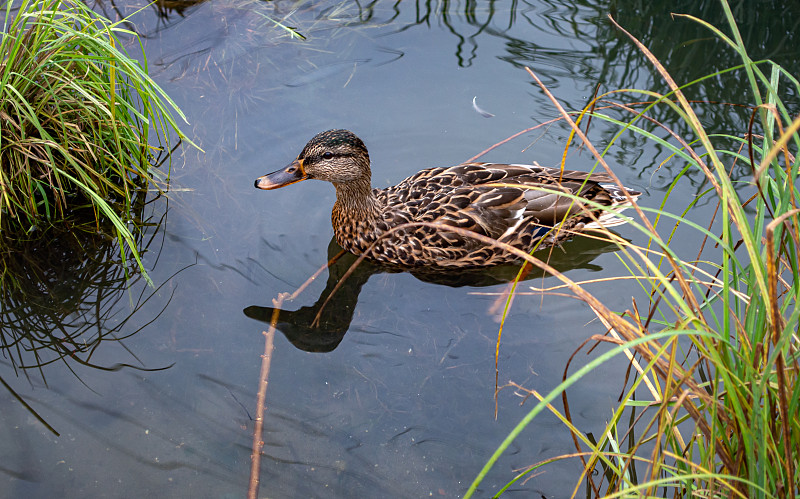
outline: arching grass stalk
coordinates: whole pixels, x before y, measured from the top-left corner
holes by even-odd
[[[131,233],[137,230],[131,210],[132,191],[144,189],[160,189],[157,180],[166,180],[170,172],[154,170],[151,163],[160,147],[169,148],[173,132],[183,139],[172,113],[185,120],[179,109],[148,75],[146,57],[141,64],[126,53],[118,37],[139,41],[135,34],[96,14],[78,0],[23,0],[7,2],[0,46],[0,194],[0,227],[6,234],[32,235],[47,224],[69,223],[74,209],[91,205],[100,228],[99,216],[111,220],[122,253],[130,252],[148,281]]]
[[[596,97],[598,104],[609,105],[586,114],[622,127],[615,140],[627,132],[655,141],[686,165],[667,194],[655,222],[648,222],[649,209],[636,211],[639,221],[631,224],[650,240],[650,248],[621,244],[617,254],[650,301],[642,306],[633,299],[630,310],[618,314],[598,305],[582,284],[562,281],[575,297],[587,303],[606,326],[613,347],[565,379],[563,383],[546,394],[498,448],[465,495],[472,496],[486,473],[533,419],[561,394],[565,412],[559,415],[575,438],[576,453],[585,467],[582,476],[576,479],[575,495],[583,482],[590,496],[690,497],[695,496],[796,497],[800,492],[800,354],[798,332],[800,325],[800,194],[797,189],[800,118],[793,118],[779,96],[800,94],[800,81],[773,62],[754,63],[748,56],[726,0],[720,0],[729,22],[728,34],[695,18],[741,56],[741,70],[713,74],[720,79],[742,77],[750,82],[753,113],[749,124],[744,122],[728,135],[708,135],[680,87],[645,46],[626,33],[668,83],[671,92],[663,96],[650,91],[624,91],[652,97],[651,107],[668,107],[687,127],[684,137],[647,116],[648,109],[638,113],[628,105],[607,102],[608,94]],[[596,442],[580,432],[569,416],[568,386],[605,360],[626,351],[637,377]],[[717,205],[707,229],[691,220],[697,200],[675,215],[663,210],[680,177],[691,172],[702,175],[707,186],[700,193]],[[697,233],[698,255],[687,258],[670,250],[670,239],[678,228]],[[736,163],[749,166],[750,176],[747,183],[733,175]],[[647,120],[666,132],[666,139],[636,123]],[[632,120],[619,120],[613,110],[635,114]],[[596,154],[602,164],[604,152]],[[603,473],[593,474],[598,465]],[[755,195],[745,194],[749,186]]]

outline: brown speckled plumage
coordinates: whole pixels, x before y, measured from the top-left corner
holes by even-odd
[[[345,249],[356,254],[365,253],[371,260],[406,268],[461,268],[489,266],[516,260],[514,255],[446,228],[455,227],[483,235],[526,251],[559,243],[600,219],[607,227],[624,222],[603,210],[583,207],[574,199],[551,191],[566,192],[608,207],[623,207],[630,204],[624,192],[612,183],[608,175],[533,166],[483,163],[468,163],[446,168],[442,167],[423,170],[392,187],[372,189],[369,155],[362,141],[348,130],[329,130],[312,138],[295,161],[285,168],[257,179],[255,186],[264,189],[272,189],[310,178],[325,180],[334,184],[338,196],[331,215],[336,241]],[[415,222],[437,223],[438,228],[411,225],[387,234],[390,229]],[[626,188],[629,195],[635,200],[641,193]]]

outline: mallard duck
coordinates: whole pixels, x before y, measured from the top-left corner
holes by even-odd
[[[488,163],[469,163],[423,170],[393,186],[383,189],[372,189],[369,153],[362,140],[350,131],[340,129],[322,132],[311,139],[296,159],[284,168],[256,179],[254,187],[268,190],[282,187],[307,179],[317,179],[334,183],[337,198],[332,211],[332,224],[336,240],[343,249],[381,263],[406,268],[448,269],[491,266],[516,260],[515,256],[495,245],[489,245],[447,227],[453,227],[485,236],[526,251],[558,244],[584,229],[602,224],[606,227],[625,223],[611,212],[581,204],[575,199],[553,191],[564,191],[618,211],[634,202],[640,193],[631,189],[617,187],[606,174],[573,171],[537,166]],[[415,221],[434,223],[439,227],[415,225]],[[404,224],[410,224],[395,231],[390,230]]]

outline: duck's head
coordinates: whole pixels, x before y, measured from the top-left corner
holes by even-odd
[[[255,184],[256,188],[269,190],[278,188],[308,179],[317,179],[339,184],[365,180],[369,183],[371,176],[369,156],[365,145],[357,136],[348,130],[339,129],[322,132],[318,134],[309,141],[296,159],[284,168],[256,179]]]

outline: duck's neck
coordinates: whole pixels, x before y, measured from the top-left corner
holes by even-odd
[[[380,204],[375,195],[368,179],[362,180],[357,180],[344,183],[335,183],[337,198],[336,202],[334,206],[334,211],[338,211],[346,218],[355,221],[373,221],[377,219],[381,212]]]
[[[343,248],[358,253],[363,250],[362,245],[374,241],[376,234],[376,224],[380,220],[383,209],[382,204],[375,195],[368,179],[360,179],[343,183],[333,183],[336,189],[337,197],[332,213],[332,223],[337,241]]]

